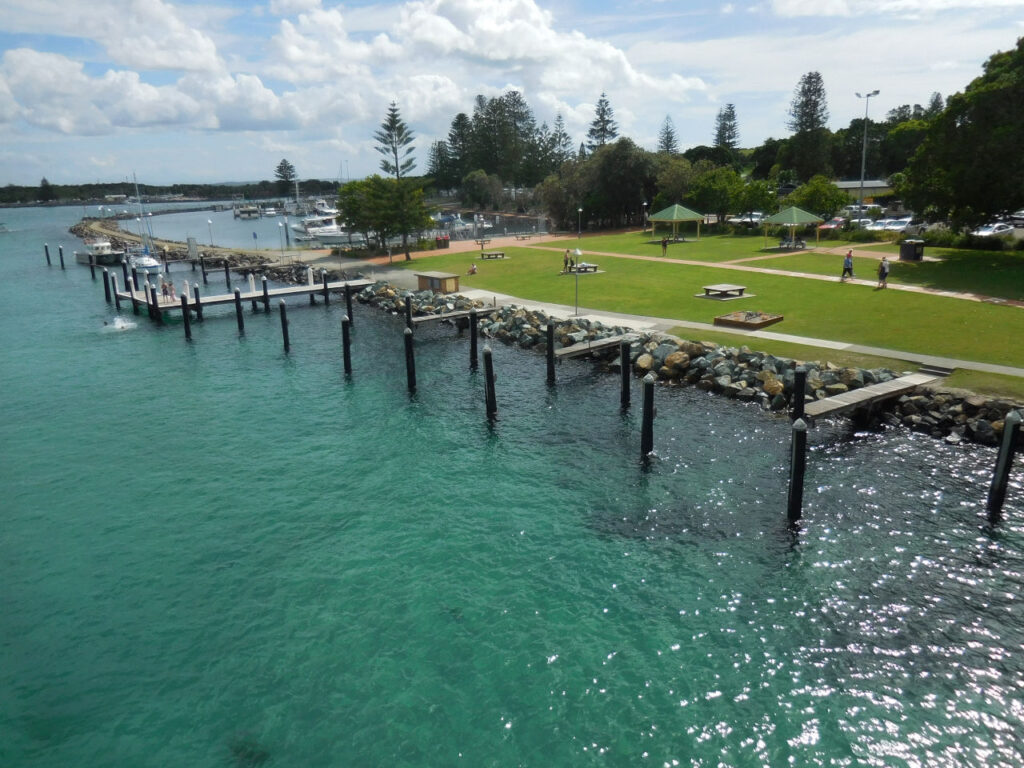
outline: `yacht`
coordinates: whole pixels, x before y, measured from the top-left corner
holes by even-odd
[[[125,254],[123,250],[118,250],[114,248],[109,240],[96,238],[85,240],[85,250],[73,252],[78,263],[88,265],[92,256],[92,263],[99,265],[118,265]]]
[[[337,217],[339,214],[339,210],[335,207],[329,204],[323,199],[317,199],[314,203],[314,211],[317,216],[326,216]]]

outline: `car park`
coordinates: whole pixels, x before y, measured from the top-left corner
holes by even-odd
[[[843,229],[847,220],[843,217],[835,217],[818,226],[818,231],[833,232]]]
[[[870,231],[881,231],[885,230],[887,226],[891,223],[892,219],[879,219],[866,226],[866,229]]]
[[[982,237],[1005,235],[1013,233],[1014,229],[1013,225],[1003,222],[994,222],[985,225],[971,232],[972,235]]]

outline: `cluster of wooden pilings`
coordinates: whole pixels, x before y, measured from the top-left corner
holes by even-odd
[[[802,516],[808,426],[804,418],[804,397],[793,397],[787,517],[791,526],[797,526]],[[1021,425],[1021,415],[1016,410],[1007,416],[986,503],[989,523],[994,525],[1001,520],[1017,440]],[[643,395],[640,448],[641,460],[646,468],[654,451],[654,404],[655,376],[649,372],[642,381]],[[417,387],[413,338],[414,321],[410,296],[406,296],[404,338],[407,386],[411,394]],[[417,320],[468,320],[470,345],[470,369],[478,369],[479,313],[475,309],[465,312],[425,317]],[[488,420],[494,422],[498,413],[492,348],[486,344],[483,351],[485,409]],[[132,286],[133,311],[138,314],[140,304],[145,303],[153,319],[158,320],[161,315],[156,286],[145,282],[147,302],[134,301],[134,292],[140,289],[136,269],[129,274],[127,262],[122,260],[122,272],[125,284]],[[352,300],[350,285],[347,281],[344,285],[346,312],[342,319],[343,356],[345,375],[352,376],[351,348]],[[194,298],[185,290],[180,298],[186,340],[191,340],[191,312],[202,322],[202,303],[197,282],[192,288]],[[621,372],[620,405],[625,409],[631,405],[630,341],[620,341],[620,368]],[[556,384],[554,324],[549,322],[546,328],[547,383]],[[104,267],[103,276],[106,301],[120,307],[116,278]],[[322,295],[325,305],[329,304],[330,291],[326,271],[322,271],[322,286],[306,289],[311,304],[315,304],[317,293]],[[279,303],[283,345],[286,352],[290,349],[286,301],[282,298]],[[236,320],[240,334],[244,332],[244,317],[241,293],[237,286],[233,291]],[[795,369],[794,392],[805,392],[808,371],[801,366]],[[266,312],[270,311],[270,292],[264,275],[260,299]],[[231,288],[230,264],[224,262],[225,282]],[[200,260],[204,286],[208,280],[205,264]],[[52,265],[48,245],[43,244],[47,264]],[[257,311],[257,297],[250,291],[253,311]],[[59,246],[60,265],[64,270],[63,247]],[[90,259],[91,278],[96,279],[95,266]]]

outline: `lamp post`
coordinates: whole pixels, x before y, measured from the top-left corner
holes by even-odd
[[[863,219],[863,194],[866,164],[866,150],[868,111],[869,102],[870,98],[879,94],[879,90],[876,89],[862,96],[858,91],[855,96],[865,99],[865,112],[862,147],[862,162],[860,180],[858,207],[858,219]]]
[[[579,293],[578,289],[579,285],[579,271],[580,258],[582,255],[580,248],[574,250],[575,261],[575,270],[574,268],[575,276],[575,316],[579,316]]]
[[[648,204],[645,200],[642,205],[642,213],[641,211],[642,219],[642,233],[646,233],[646,219],[647,221],[646,212]]]
[[[578,241],[581,237],[581,228],[582,206],[578,210]]]
[[[209,235],[210,239],[210,243],[211,249],[213,246],[212,223],[212,220],[208,219],[207,224],[208,222]]]
[[[282,264],[284,261],[284,227],[283,223],[279,222],[278,224],[279,228],[280,243],[281,249],[281,258]]]

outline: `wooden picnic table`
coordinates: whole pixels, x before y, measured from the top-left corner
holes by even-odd
[[[514,236],[516,240],[527,240],[533,237],[533,235],[531,234],[518,234]]]
[[[481,251],[480,258],[483,259],[504,259],[506,256],[504,251]]]
[[[482,250],[487,244],[491,242],[491,239],[487,238],[489,239],[476,239],[475,242],[480,245],[481,249]]]
[[[734,298],[743,296],[746,287],[741,285],[729,284],[716,284],[712,285],[703,286],[704,294],[707,297],[722,298]]]
[[[578,273],[595,272],[595,274],[598,269],[598,265],[584,262],[581,262],[574,267],[574,268],[570,270]]]

